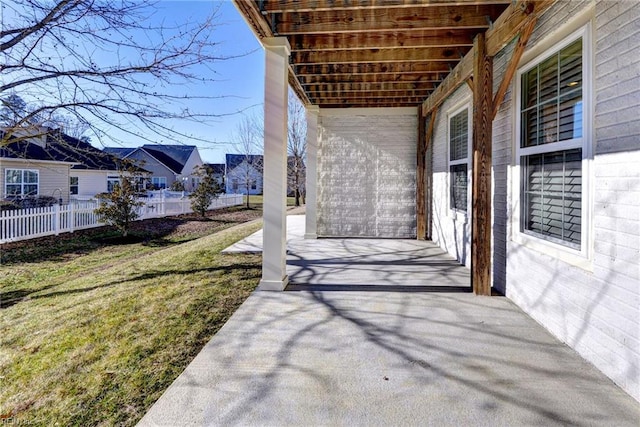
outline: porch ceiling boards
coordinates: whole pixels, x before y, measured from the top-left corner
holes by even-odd
[[[303,102],[324,108],[337,107],[386,107],[419,106],[455,67],[473,46],[473,39],[477,34],[486,32],[510,4],[512,0],[459,0],[455,1],[437,0],[234,0],[238,8],[250,24],[259,38],[285,36],[291,45],[289,82]]]

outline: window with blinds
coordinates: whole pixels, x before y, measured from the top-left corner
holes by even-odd
[[[520,76],[520,162],[522,174],[521,213],[521,230],[526,233],[540,236],[569,247],[580,249],[583,211],[582,202],[583,185],[582,181],[583,143],[583,40],[579,38],[552,55],[545,58]]]
[[[449,161],[450,183],[450,205],[451,209],[464,212],[468,211],[467,210],[468,178],[468,144],[469,138],[468,115],[468,107],[450,117],[449,122]]]

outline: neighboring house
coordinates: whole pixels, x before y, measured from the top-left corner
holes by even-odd
[[[501,293],[604,373],[635,399],[640,401],[640,271],[638,267],[640,248],[640,76],[639,1],[517,1],[472,6],[413,2],[398,10],[379,2],[377,14],[397,19],[364,20],[365,6],[327,6],[324,11],[298,10],[294,4],[262,9],[259,2],[234,1],[266,49],[265,72],[270,85],[265,86],[266,199],[282,199],[286,188],[286,87],[289,83],[308,108],[306,237],[330,236],[430,239],[471,269],[473,292],[490,297],[492,289]],[[285,238],[264,241],[262,289],[282,290],[287,285]],[[286,219],[284,206],[264,204],[265,235],[284,236]],[[485,25],[459,37],[452,32],[466,31],[484,20]],[[295,35],[281,36],[292,28],[298,29]]]
[[[199,177],[194,173],[197,167],[204,165],[196,146],[186,145],[174,145],[146,144],[137,148],[105,147],[104,151],[124,159],[130,160],[151,173],[150,180],[155,189],[170,188],[175,181],[182,182],[186,191],[193,191],[199,182]]]
[[[42,128],[42,135],[10,143],[0,150],[0,172],[4,179],[3,198],[34,196],[48,196],[60,199],[65,203],[70,199],[89,199],[100,193],[111,191],[113,185],[119,181],[120,171],[120,162],[87,142],[69,136],[57,130]]]
[[[211,173],[213,178],[223,190],[226,188],[225,181],[226,169],[226,165],[223,163],[205,163],[204,165]]]
[[[263,155],[230,154],[226,154],[226,194],[248,194],[253,195],[262,194],[263,190]]]
[[[0,147],[0,176],[2,180],[2,199],[17,199],[31,197],[52,197],[65,203],[69,201],[70,168],[77,163],[56,151],[49,149],[46,135],[21,139],[10,138],[8,144]]]

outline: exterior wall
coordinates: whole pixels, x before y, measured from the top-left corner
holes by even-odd
[[[551,48],[585,23],[590,23],[594,64],[589,70],[592,74],[593,129],[584,133],[592,139],[593,160],[586,161],[584,172],[590,194],[587,199],[587,259],[580,260],[546,249],[544,245],[528,244],[517,238],[520,226],[516,221],[520,190],[517,186],[519,172],[514,154],[517,141],[515,130],[514,80],[493,124],[493,285],[556,336],[601,370],[635,399],[640,400],[640,251],[640,125],[637,118],[640,102],[639,70],[640,58],[635,53],[640,45],[640,2],[605,1],[565,2],[559,1],[541,17],[521,61],[521,66]],[[511,55],[513,43],[494,58],[495,90]],[[434,192],[438,168],[444,155],[434,146]],[[434,237],[447,232],[447,227],[439,226],[434,212]],[[439,196],[434,193],[434,211]],[[442,237],[437,237],[440,245],[445,248]]]
[[[248,165],[244,162],[233,169],[227,172],[226,183],[226,194],[247,194],[246,184],[248,179],[256,181],[256,189],[249,189],[249,194],[254,195],[263,194],[263,178],[262,173],[257,170],[252,166]],[[233,189],[233,180],[238,179],[238,189]]]
[[[460,263],[470,267],[471,257],[471,207],[469,202],[466,214],[450,210],[450,191],[448,158],[449,154],[448,123],[448,114],[467,104],[472,109],[472,94],[468,85],[462,85],[438,110],[431,144],[432,156],[433,183],[432,220],[432,240],[442,248],[457,259]],[[468,200],[471,201],[469,184]],[[469,122],[469,132],[473,131]],[[470,143],[468,149],[470,155],[471,149]]]
[[[412,108],[373,109],[321,109],[319,120],[318,187],[318,214],[317,231],[319,236],[334,236],[416,238],[416,157],[417,135],[417,110]]]
[[[57,198],[62,198],[63,203],[67,203],[69,199],[69,176],[70,164],[51,162],[26,161],[7,159],[2,159],[0,162],[0,180],[2,184],[1,190],[2,192],[2,198],[6,198],[5,189],[5,169],[30,169],[39,171],[39,196],[47,196]]]
[[[193,191],[197,185],[199,178],[198,176],[194,175],[195,169],[199,166],[203,166],[202,160],[197,149],[195,149],[185,164],[181,174],[178,177],[178,179],[187,178],[184,182],[185,182],[185,191]],[[194,183],[194,179],[196,180]]]
[[[139,166],[150,172],[149,180],[153,177],[166,177],[167,187],[168,189],[177,179],[176,174],[164,165],[148,154],[141,150],[136,150],[126,159],[136,160],[144,163],[138,163]]]
[[[97,194],[107,192],[107,176],[119,176],[119,171],[89,170],[73,170],[72,168],[69,175],[78,177],[78,194],[70,197],[81,200],[92,198]]]

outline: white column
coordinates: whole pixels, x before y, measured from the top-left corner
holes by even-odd
[[[317,239],[317,171],[318,149],[318,123],[319,107],[315,106],[306,106],[307,130],[307,141],[306,152],[307,156],[306,173],[306,182],[305,186],[306,194],[305,202],[306,202],[305,212],[306,216],[305,233],[305,239]]]
[[[264,119],[264,178],[263,227],[263,255],[262,276],[259,289],[281,291],[286,287],[288,279],[286,275],[286,190],[287,152],[288,66],[290,51],[290,45],[285,37],[263,38],[265,50],[265,96]]]

